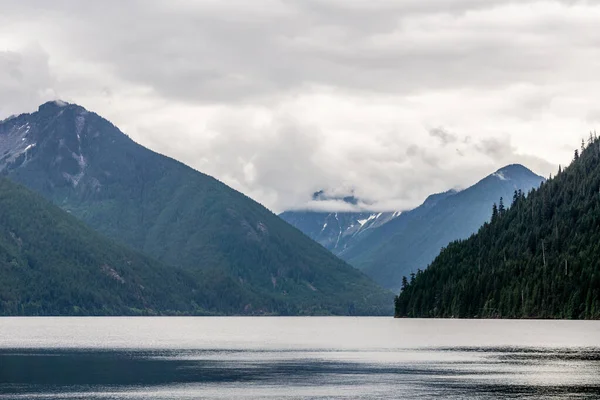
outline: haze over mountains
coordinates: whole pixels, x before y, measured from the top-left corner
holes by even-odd
[[[350,211],[332,212],[306,211],[287,211],[280,214],[281,218],[297,228],[335,254],[338,255],[371,232],[371,230],[380,226],[398,216],[401,212],[354,212]],[[337,197],[331,198],[321,191],[313,194],[313,201],[325,201],[332,200],[341,201],[350,205],[355,205],[359,202],[353,195],[341,198]]]
[[[471,187],[458,192],[453,190],[429,196],[422,205],[413,210],[397,214],[391,213],[393,218],[361,235],[351,236],[355,240],[346,242],[344,247],[329,247],[335,254],[362,270],[383,286],[395,290],[400,288],[402,277],[425,268],[439,253],[442,248],[452,241],[466,238],[478,230],[481,225],[490,219],[492,212],[492,205],[503,197],[508,203],[517,189],[525,193],[536,187],[545,180],[521,165],[509,165],[486,177]],[[282,217],[317,240],[321,237],[314,235],[315,230],[306,230],[306,222],[314,218],[322,220],[324,214],[309,212],[282,213]],[[363,212],[355,215],[345,215],[346,219],[364,218]],[[370,213],[371,217],[376,217],[380,213]]]
[[[363,274],[342,261],[257,203],[213,178],[138,145],[109,122],[79,106],[60,102],[50,102],[41,106],[37,112],[17,116],[0,122],[0,173],[39,193],[98,232],[157,259],[164,264],[184,269],[197,278],[204,291],[211,294],[203,308],[217,312],[234,313],[324,314],[378,314],[391,312],[391,294],[381,289]]]

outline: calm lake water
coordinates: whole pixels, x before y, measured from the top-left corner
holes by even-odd
[[[564,321],[397,320],[390,318],[291,318],[277,317],[183,318],[165,317],[161,318],[0,318],[0,399],[379,399],[398,398],[415,399],[482,399],[553,398],[600,399],[600,322]]]

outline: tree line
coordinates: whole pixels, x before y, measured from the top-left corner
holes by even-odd
[[[527,194],[516,190],[509,208],[502,199],[493,206],[491,220],[483,225],[478,232],[467,239],[450,243],[427,269],[403,279],[401,292],[395,299],[395,313],[396,317],[481,318],[543,318],[598,319],[600,315],[600,143],[594,132],[574,153],[573,162],[565,169],[559,168],[558,173]]]

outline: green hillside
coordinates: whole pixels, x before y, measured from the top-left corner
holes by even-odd
[[[103,118],[78,106],[52,102],[41,105],[38,112],[22,115],[0,123],[0,171],[12,179],[25,185],[85,222],[96,231],[146,254],[167,265],[183,268],[198,279],[208,302],[202,307],[216,312],[234,314],[392,314],[392,294],[380,288],[362,273],[346,264],[259,204],[215,179],[192,169],[177,161],[149,150],[136,143]]]
[[[202,303],[203,299],[192,276],[183,271],[165,267],[147,257],[118,245],[94,232],[79,221],[32,192],[4,178],[0,178],[0,315],[118,315],[192,313],[205,313],[196,301]]]
[[[553,318],[600,319],[600,140],[591,137],[586,147],[583,143],[581,152],[576,152],[574,162],[525,198],[523,194],[515,193],[512,205],[507,211],[500,207],[490,223],[486,223],[477,233],[468,239],[450,244],[424,272],[420,272],[407,282],[395,302],[395,314],[399,317],[446,317]]]

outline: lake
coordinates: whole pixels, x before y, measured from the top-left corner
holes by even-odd
[[[379,399],[466,399],[563,398],[600,399],[600,321],[429,320],[358,317],[217,317],[91,318],[0,318],[0,399]]]

